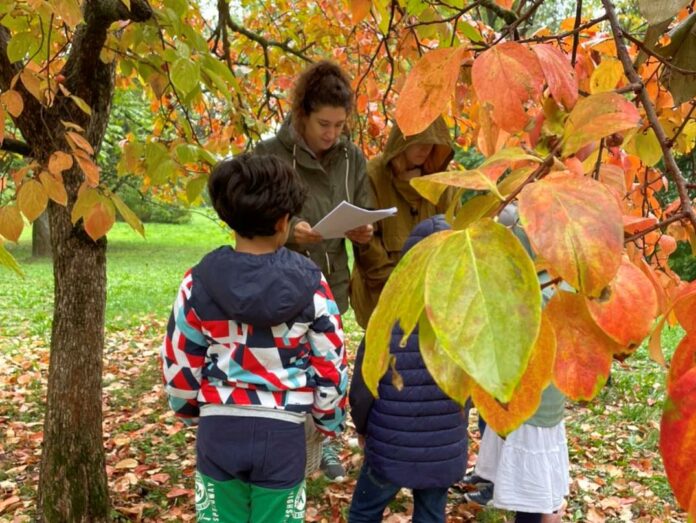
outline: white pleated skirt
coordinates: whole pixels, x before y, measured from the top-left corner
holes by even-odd
[[[557,426],[547,428],[524,424],[504,439],[500,438],[492,429],[486,428],[481,442],[475,472],[480,476],[495,483],[493,505],[497,508],[514,511],[550,514],[560,509],[569,491],[569,461],[564,422],[562,420]]]

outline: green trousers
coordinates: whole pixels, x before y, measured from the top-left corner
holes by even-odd
[[[306,500],[305,480],[293,487],[286,489],[271,489],[253,485],[237,479],[222,481],[217,481],[204,475],[197,471],[195,485],[197,522],[244,523],[300,523],[304,521]]]

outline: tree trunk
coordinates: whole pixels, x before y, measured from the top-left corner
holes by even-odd
[[[44,424],[44,439],[39,486],[39,520],[47,522],[100,522],[109,520],[108,491],[102,433],[102,391],[101,384],[104,341],[104,315],[106,299],[106,240],[92,241],[81,227],[74,227],[65,208],[51,202],[49,209],[54,265],[55,296],[49,372],[47,406]]]
[[[47,212],[44,212],[40,217],[33,222],[32,235],[32,257],[37,258],[42,258],[51,256],[51,238],[49,220]]]

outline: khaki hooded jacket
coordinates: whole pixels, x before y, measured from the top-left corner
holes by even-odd
[[[445,171],[454,154],[449,131],[443,119],[439,118],[422,133],[405,138],[396,125],[392,130],[383,153],[368,162],[367,171],[377,208],[397,207],[397,214],[375,223],[375,235],[368,244],[355,246],[355,264],[351,278],[351,302],[358,324],[365,329],[387,279],[400,259],[402,247],[415,225],[425,219],[445,212],[455,196],[455,188],[450,188],[445,191],[436,206],[424,198],[406,181],[402,181],[395,176],[390,162],[403,153],[410,144],[434,144],[433,148],[423,170],[422,175]]]
[[[290,224],[291,233],[286,244],[287,248],[306,255],[318,265],[328,282],[341,313],[345,312],[348,307],[350,273],[345,243],[346,239],[329,239],[316,244],[299,244],[295,242],[293,233],[294,227],[299,221],[307,221],[312,227],[343,200],[363,208],[372,208],[373,204],[367,179],[365,158],[359,148],[344,135],[319,159],[308,147],[301,136],[295,129],[288,116],[275,136],[259,143],[255,150],[255,154],[271,154],[286,161],[295,168],[308,189],[308,194],[300,213],[291,219]]]

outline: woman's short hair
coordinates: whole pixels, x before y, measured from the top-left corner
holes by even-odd
[[[342,68],[333,62],[324,60],[307,67],[299,76],[294,87],[292,99],[292,114],[299,122],[324,106],[343,107],[348,115],[352,111],[354,100],[354,95],[350,80]]]
[[[219,217],[237,233],[246,238],[252,238],[256,236],[273,236],[276,232],[275,225],[279,219],[286,215],[295,216],[301,209],[306,196],[306,189],[299,176],[291,166],[277,157],[269,155],[253,155],[246,153],[236,157],[219,162],[212,171],[208,181],[208,191],[214,207]]]

